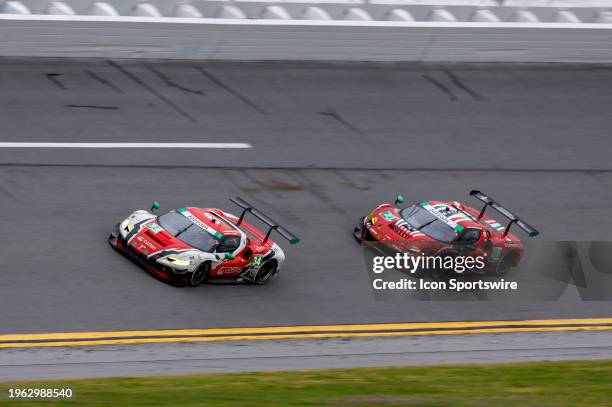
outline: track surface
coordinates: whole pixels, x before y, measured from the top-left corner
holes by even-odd
[[[0,234],[3,276],[0,280],[0,332],[142,329],[412,321],[588,317],[609,316],[612,306],[606,302],[582,302],[571,289],[557,302],[491,303],[412,302],[406,306],[374,300],[357,245],[349,235],[356,219],[378,203],[402,192],[410,202],[435,198],[462,199],[474,187],[487,192],[543,231],[542,239],[606,240],[612,223],[608,214],[612,197],[612,163],[609,159],[612,93],[612,70],[587,66],[471,65],[443,66],[407,65],[223,64],[106,61],[4,60],[0,62],[0,141],[63,142],[248,142],[255,148],[246,150],[88,150],[0,149],[0,208],[3,218]],[[205,285],[196,289],[177,289],[158,282],[112,251],[104,239],[112,226],[136,208],[147,208],[155,198],[167,209],[188,204],[231,208],[227,198],[238,195],[250,200],[303,238],[301,245],[287,249],[288,261],[280,277],[265,287]]]

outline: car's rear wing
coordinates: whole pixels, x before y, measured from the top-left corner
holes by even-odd
[[[236,224],[240,225],[248,211],[250,213],[270,227],[265,235],[264,242],[268,240],[271,232],[275,230],[284,238],[288,240],[290,244],[298,244],[301,239],[280,225],[265,214],[243,199],[239,197],[234,198],[230,198],[230,201],[243,209],[243,210]]]
[[[507,235],[512,225],[515,224],[527,233],[531,237],[536,237],[540,232],[534,228],[499,204],[490,197],[479,191],[473,190],[470,191],[470,195],[485,203],[478,217],[479,220],[483,217],[488,206],[490,206],[509,220],[509,222],[504,231],[503,236]]]

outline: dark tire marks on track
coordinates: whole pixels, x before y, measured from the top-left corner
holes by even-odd
[[[45,75],[48,80],[55,85],[58,89],[63,90],[67,90],[67,88],[61,80],[59,79],[62,75],[63,74],[53,73],[47,73]]]
[[[93,79],[117,93],[124,94],[125,92],[117,86],[111,82],[105,79],[99,75],[89,70],[86,70],[85,73]]]
[[[454,73],[448,69],[442,69],[442,70],[456,86],[464,91],[471,96],[474,100],[479,101],[483,101],[487,99],[468,86]]]
[[[254,102],[249,98],[237,90],[235,89],[208,70],[200,66],[195,66],[194,69],[195,69],[212,82],[219,87],[235,97],[246,105],[263,115],[269,114],[265,109]]]
[[[368,136],[365,132],[352,123],[347,120],[347,119],[334,109],[330,108],[329,109],[319,112],[319,114],[325,116],[329,117],[333,119],[354,133],[360,136]]]
[[[155,75],[167,85],[167,86],[175,88],[183,92],[198,95],[206,95],[205,91],[201,89],[193,89],[179,84],[174,81],[167,75],[163,73],[159,70],[152,66],[146,67]]]
[[[82,105],[70,104],[66,104],[65,107],[70,108],[82,108],[89,109],[110,110],[118,110],[120,109],[116,106],[112,106],[92,105]]]
[[[458,99],[457,97],[450,88],[440,82],[429,75],[423,75],[423,78],[432,84],[446,95],[450,101],[456,102]]]
[[[107,63],[137,84],[178,113],[182,116],[193,123],[199,121],[193,116],[177,104],[159,92],[153,87],[137,76],[116,62],[108,59]]]

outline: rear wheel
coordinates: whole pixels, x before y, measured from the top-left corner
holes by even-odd
[[[201,284],[208,278],[210,272],[211,266],[211,262],[205,262],[199,267],[190,274],[189,279],[189,285],[193,287],[199,286]]]
[[[276,271],[277,267],[276,263],[273,260],[268,262],[264,263],[258,271],[254,281],[254,284],[260,285],[265,284]]]
[[[440,264],[436,263],[436,267],[429,271],[429,275],[433,280],[442,281],[447,281],[457,274],[453,269],[448,269],[443,266],[447,257],[456,258],[458,255],[458,253],[452,250],[447,250],[437,254],[436,257],[441,259]]]
[[[498,276],[502,276],[506,274],[513,267],[515,262],[516,256],[514,253],[510,253],[501,259],[497,266],[496,271],[496,275]]]

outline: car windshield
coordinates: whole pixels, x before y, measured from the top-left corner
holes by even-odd
[[[450,242],[456,239],[457,235],[454,229],[424,208],[416,205],[404,209],[401,211],[401,215],[404,220],[414,228],[433,239],[444,242]]]
[[[177,212],[170,212],[163,215],[159,216],[157,220],[160,226],[178,239],[194,248],[207,252],[213,252],[219,242],[213,236],[203,229],[193,223],[184,216]]]

